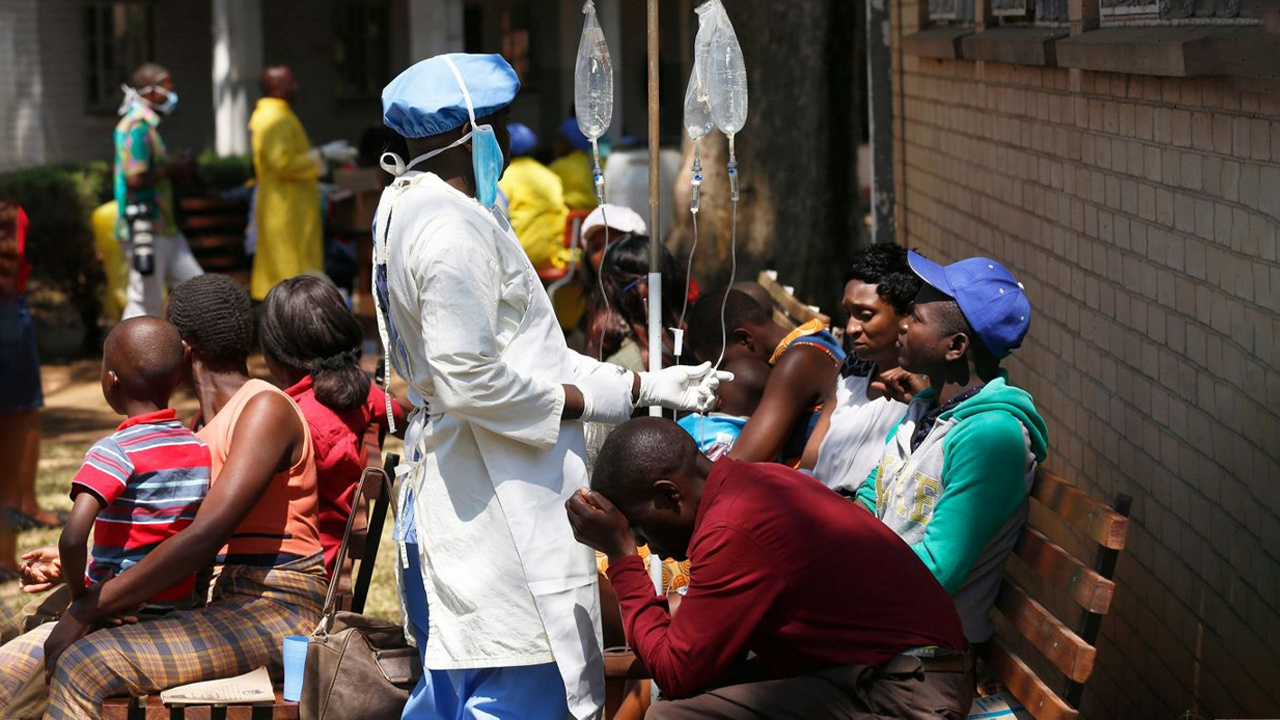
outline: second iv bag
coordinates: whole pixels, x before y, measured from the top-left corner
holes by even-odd
[[[586,0],[583,9],[585,19],[576,60],[574,82],[575,111],[579,128],[588,139],[595,141],[606,133],[611,122],[613,106],[613,74],[610,56],[603,32],[598,21],[593,0]]]
[[[706,13],[714,28],[710,44],[707,62],[707,87],[710,98],[711,112],[715,125],[725,134],[731,137],[741,130],[747,119],[748,102],[746,70],[742,51],[735,32],[720,0],[710,0],[696,10],[700,15]]]

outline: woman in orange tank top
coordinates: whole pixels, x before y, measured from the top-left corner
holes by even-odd
[[[264,665],[280,680],[283,636],[310,633],[318,621],[326,585],[316,517],[317,501],[315,468],[310,437],[299,409],[287,395],[267,383],[249,378],[246,363],[253,337],[253,317],[249,299],[239,284],[226,276],[204,275],[180,285],[170,296],[169,318],[177,327],[189,351],[186,374],[208,423],[200,432],[213,454],[213,477],[208,494],[190,527],[160,544],[128,572],[99,585],[70,607],[44,645],[51,683],[47,718],[98,717],[104,698],[124,694],[151,694],[176,685],[237,675]],[[84,637],[94,623],[123,613],[165,588],[169,582],[207,567],[216,558],[225,562],[206,607],[156,620],[102,630]]]

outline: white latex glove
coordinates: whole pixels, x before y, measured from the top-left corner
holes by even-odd
[[[313,148],[308,151],[308,157],[318,170],[321,175],[324,175],[328,170],[326,162],[321,151],[317,148]]]
[[[655,373],[640,373],[640,395],[638,406],[658,405],[684,412],[706,412],[714,406],[716,390],[721,382],[731,381],[734,375],[726,371],[712,370],[710,361],[697,366],[677,365],[662,369]]]
[[[583,422],[593,421],[602,423],[619,424],[630,419],[635,406],[632,399],[633,373],[617,366],[603,366],[598,370],[578,378],[573,382],[583,395],[583,412],[581,418]]]
[[[323,145],[318,148],[321,155],[324,159],[331,162],[344,163],[354,161],[359,152],[345,140],[335,140]]]

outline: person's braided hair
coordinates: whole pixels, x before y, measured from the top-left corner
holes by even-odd
[[[202,360],[211,365],[240,367],[244,365],[252,348],[254,332],[254,320],[250,298],[242,286],[229,276],[217,274],[205,274],[184,282],[170,293],[167,318]]]
[[[368,399],[371,381],[359,365],[364,331],[339,292],[323,279],[304,275],[287,279],[276,285],[264,299],[260,321],[261,344],[264,354],[281,365],[311,375],[316,399],[332,409],[340,411],[356,407]]]

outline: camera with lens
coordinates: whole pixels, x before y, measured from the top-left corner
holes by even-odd
[[[154,242],[154,206],[151,202],[140,201],[125,206],[124,215],[129,227],[132,244],[132,260],[134,269],[145,277],[154,273],[155,265]]]

